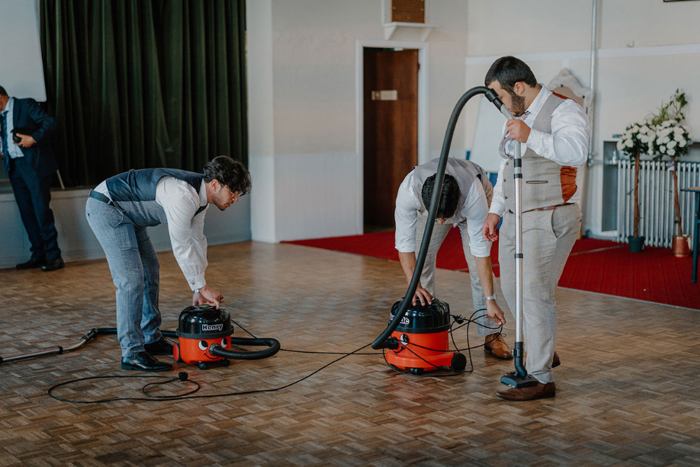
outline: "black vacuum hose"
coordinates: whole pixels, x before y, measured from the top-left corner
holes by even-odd
[[[231,345],[254,346],[267,346],[267,349],[256,351],[234,351],[225,349],[218,344],[212,344],[209,349],[211,355],[230,359],[251,360],[267,358],[276,354],[280,349],[280,345],[279,341],[273,338],[240,338],[230,337]],[[175,331],[161,331],[161,334],[167,337],[180,338]],[[116,329],[113,331],[116,333]]]
[[[420,279],[431,238],[443,184],[444,175],[451,143],[458,118],[465,104],[473,97],[480,94],[485,94],[488,100],[496,105],[499,110],[503,104],[494,91],[485,87],[474,87],[466,92],[458,101],[453,111],[447,127],[438,168],[425,231],[423,237],[414,272],[406,294],[393,319],[382,334],[371,344],[373,349],[387,348],[387,340],[391,334],[398,326],[414,296],[415,291]]]
[[[222,357],[232,359],[253,360],[267,358],[276,354],[280,349],[280,342],[273,338],[231,338],[231,345],[259,346],[268,346],[268,348],[260,351],[235,351],[225,349],[218,344],[212,344],[209,348],[209,353],[214,356]]]

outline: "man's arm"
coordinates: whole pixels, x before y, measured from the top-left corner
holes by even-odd
[[[395,248],[397,249],[400,261],[407,283],[411,282],[417,261],[415,255],[416,237],[416,227],[418,212],[421,206],[412,188],[413,178],[413,172],[410,172],[405,178],[398,190],[396,201],[396,207],[394,215],[396,227],[395,236]],[[432,295],[425,289],[419,283],[415,292],[412,303],[416,305],[418,299],[423,306],[432,303]]]
[[[467,224],[470,240],[468,246],[477,263],[477,272],[484,294],[488,297],[494,295],[492,267],[490,256],[491,244],[482,234],[482,226],[491,214],[489,214],[488,198],[481,183],[474,182],[470,190],[461,212],[462,216],[467,219]],[[503,312],[494,300],[487,300],[487,312],[489,317],[500,324],[506,324]]]
[[[580,167],[586,163],[588,155],[588,141],[590,130],[590,125],[587,116],[581,107],[572,100],[566,100],[555,109],[551,118],[551,124],[552,134],[545,133],[532,129],[521,120],[508,120],[506,124],[512,138],[525,144],[540,156],[564,166]]]
[[[491,257],[475,257],[477,265],[477,273],[484,293],[487,297],[495,295],[494,288]],[[486,300],[487,310],[488,317],[500,325],[505,325],[506,321],[502,310],[495,300]]]
[[[417,260],[416,259],[415,252],[398,252],[401,265],[408,284],[410,284],[415,270]],[[432,303],[432,295],[427,290],[423,288],[419,282],[413,297],[412,304],[416,305],[418,299],[423,306]]]
[[[38,128],[33,131],[31,135],[26,135],[19,133],[16,134],[21,140],[19,146],[27,148],[41,143],[43,139],[49,137],[55,130],[57,125],[55,119],[47,114],[32,98],[25,101],[29,117]]]
[[[209,287],[205,280],[205,271],[207,267],[207,245],[206,238],[203,233],[204,217],[206,211],[195,215],[201,201],[198,193],[186,182],[170,177],[164,177],[158,184],[156,190],[156,200],[164,209],[168,223],[168,228],[174,255],[190,287],[194,292],[193,305],[209,304],[218,308],[223,298],[221,293]]]

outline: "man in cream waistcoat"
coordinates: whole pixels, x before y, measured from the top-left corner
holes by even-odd
[[[483,236],[493,242],[499,237],[496,229],[501,215],[504,221],[500,230],[499,256],[502,289],[511,310],[515,310],[515,218],[513,170],[513,160],[515,141],[522,143],[522,167],[523,293],[523,329],[527,372],[540,382],[537,386],[522,389],[512,388],[495,392],[498,397],[508,400],[530,400],[555,396],[555,386],[552,369],[560,364],[555,348],[557,325],[554,291],[581,227],[581,216],[579,207],[580,189],[576,184],[577,168],[586,163],[588,151],[589,123],[584,110],[574,101],[552,93],[539,84],[528,65],[514,57],[501,57],[493,63],[485,78],[485,85],[494,90],[515,118],[505,123],[503,140],[499,149],[502,160],[489,214],[483,226]]]

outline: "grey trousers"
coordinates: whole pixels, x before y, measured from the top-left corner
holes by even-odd
[[[525,351],[527,355],[526,366],[527,372],[543,383],[548,383],[553,381],[551,364],[555,348],[557,321],[554,296],[556,287],[581,226],[581,215],[578,205],[573,204],[546,211],[532,211],[524,213],[522,217],[523,239],[523,334]],[[511,312],[515,315],[515,215],[508,211],[504,216],[499,236],[499,259],[501,274],[501,286]]]
[[[486,299],[477,272],[476,258],[471,254],[469,246],[469,236],[466,220],[458,224],[461,235],[464,254],[469,268],[469,275],[471,283],[473,305],[476,312],[476,317],[479,335],[486,336],[498,331],[498,325],[487,317],[486,308]],[[435,295],[435,278],[436,258],[439,249],[453,224],[438,224],[436,221],[432,234],[429,247],[421,276],[421,284],[430,294]],[[419,252],[426,226],[427,216],[419,213],[416,226],[416,256]]]
[[[144,344],[152,343],[160,339],[161,315],[158,306],[159,276],[159,261],[145,227],[137,226],[117,208],[89,197],[86,206],[86,216],[89,224],[105,253],[116,290],[117,334],[123,357],[129,357],[144,350]]]

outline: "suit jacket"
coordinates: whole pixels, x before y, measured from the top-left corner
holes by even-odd
[[[14,98],[13,109],[13,129],[25,129],[35,140],[36,144],[29,148],[20,148],[27,159],[39,176],[44,177],[54,173],[58,168],[54,153],[50,143],[51,136],[57,127],[55,119],[42,110],[33,98],[21,99]],[[5,154],[5,171],[9,170],[9,157]],[[11,140],[8,144],[14,144]]]

